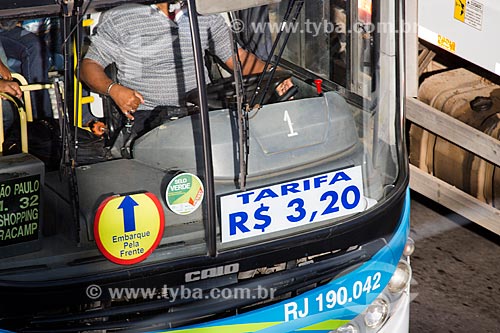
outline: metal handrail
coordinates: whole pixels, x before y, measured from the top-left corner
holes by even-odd
[[[26,79],[21,74],[17,73],[12,73],[12,77],[17,80],[20,84],[20,88],[23,93],[23,97],[25,108],[27,121],[33,122],[33,117],[31,97],[30,92],[40,90],[47,89],[51,89],[55,88],[53,84],[37,84],[39,83],[32,84],[28,83]]]
[[[21,141],[21,145],[23,154],[28,152],[28,146],[27,123],[27,117],[26,112],[24,106],[11,96],[6,93],[0,92],[0,96],[4,99],[9,101],[15,105],[19,113],[20,119]],[[0,152],[2,152],[2,147],[4,140],[3,117],[3,107],[0,102]]]

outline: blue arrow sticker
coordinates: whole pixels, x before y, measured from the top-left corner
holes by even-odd
[[[127,232],[131,232],[136,230],[135,222],[135,218],[134,207],[138,206],[137,202],[133,200],[130,196],[126,196],[121,203],[118,208],[119,209],[123,209],[124,223],[124,231]]]

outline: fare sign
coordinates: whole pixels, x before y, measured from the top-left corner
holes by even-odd
[[[102,254],[111,261],[118,264],[127,265],[134,264],[142,261],[148,257],[158,245],[163,235],[164,227],[164,213],[158,198],[150,192],[120,196],[113,196],[108,198],[101,203],[96,214],[94,222],[94,234],[97,245]]]
[[[222,239],[223,243],[250,238],[275,232],[294,228],[345,216],[364,211],[367,205],[367,201],[363,193],[363,182],[361,165],[350,168],[321,174],[311,177],[223,196],[220,198]]]

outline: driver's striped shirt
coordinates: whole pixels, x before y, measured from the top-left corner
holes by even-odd
[[[85,57],[93,60],[105,67],[114,62],[118,67],[117,80],[123,85],[140,92],[145,97],[145,104],[138,109],[152,109],[159,105],[183,105],[183,97],[186,92],[196,87],[195,65],[190,32],[189,19],[186,13],[177,18],[175,23],[154,6],[134,4],[128,4],[111,9],[101,15],[100,21],[91,37],[91,44]],[[216,55],[225,63],[231,56],[231,46],[228,26],[220,15],[198,16],[202,47]]]

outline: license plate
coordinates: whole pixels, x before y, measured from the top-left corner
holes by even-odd
[[[363,193],[363,186],[361,166],[356,166],[347,169],[330,172],[302,179],[224,196],[220,197],[222,243],[230,242],[267,234],[344,216],[363,211],[366,207],[366,200]]]

